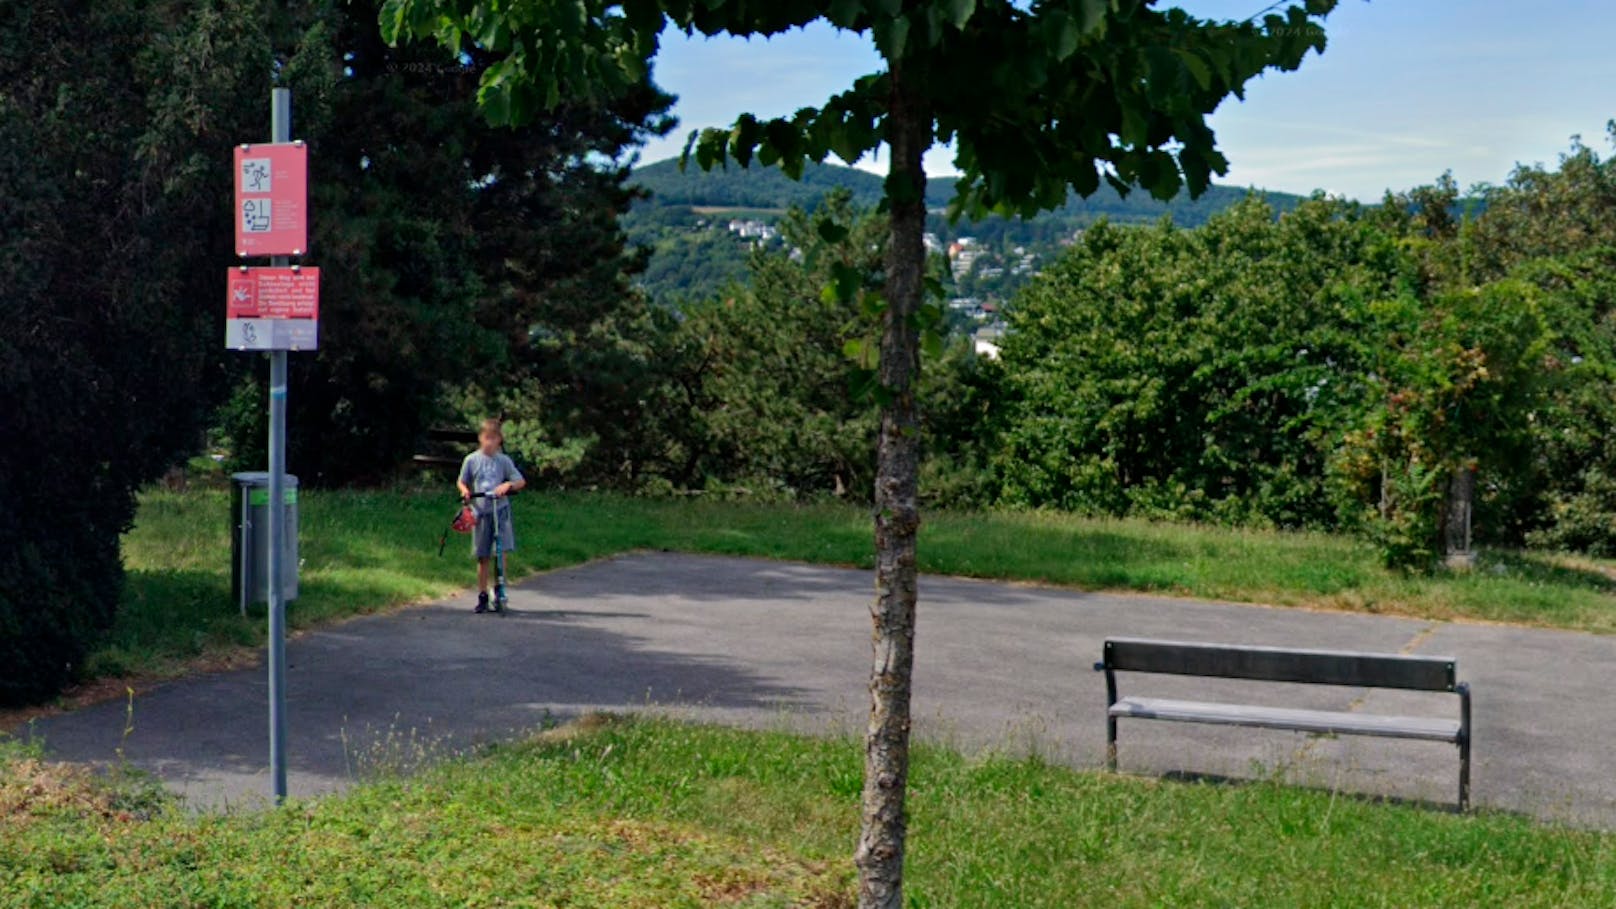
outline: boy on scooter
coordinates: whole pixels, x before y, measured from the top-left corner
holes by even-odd
[[[462,464],[457,484],[462,500],[472,505],[477,519],[474,535],[474,550],[478,563],[478,600],[475,613],[489,612],[489,569],[497,535],[502,553],[515,550],[514,530],[511,521],[509,495],[524,488],[525,480],[510,457],[502,452],[503,439],[501,421],[489,418],[482,423],[479,434],[479,449],[467,455]]]

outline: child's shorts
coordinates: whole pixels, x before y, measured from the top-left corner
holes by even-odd
[[[493,553],[494,525],[494,515],[486,514],[478,517],[474,535],[474,544],[475,556],[480,559],[492,557]],[[507,509],[498,512],[498,520],[502,550],[506,552],[515,551],[514,529],[511,512]]]

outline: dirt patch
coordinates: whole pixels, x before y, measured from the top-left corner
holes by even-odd
[[[224,672],[254,667],[262,663],[262,651],[254,648],[242,648],[216,652],[187,661],[170,672],[128,677],[97,678],[83,682],[68,689],[51,702],[27,707],[0,709],[0,733],[14,734],[37,719],[67,713],[104,702],[142,695],[163,684],[195,675]]]
[[[532,742],[549,744],[570,742],[575,739],[588,737],[620,721],[620,717],[611,713],[598,711],[584,714],[573,720],[535,734],[528,739]]]
[[[0,709],[0,733],[13,734],[37,719],[57,715],[110,700],[127,697],[130,693],[141,694],[162,680],[156,679],[96,679],[70,688],[51,703],[21,708]]]
[[[91,771],[83,767],[28,758],[7,763],[0,777],[0,825],[11,826],[29,823],[43,816],[59,813],[68,813],[78,817],[95,817],[107,820],[129,821],[135,819],[133,815],[117,807],[115,794],[102,785]]]

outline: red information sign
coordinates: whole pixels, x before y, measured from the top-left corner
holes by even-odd
[[[304,255],[307,251],[307,148],[302,142],[236,146],[234,150],[235,180],[235,236],[238,256]]]
[[[319,268],[244,268],[229,269],[227,287],[227,347],[248,350],[315,350],[318,345]]]

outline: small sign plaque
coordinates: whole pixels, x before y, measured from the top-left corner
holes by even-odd
[[[308,161],[307,146],[300,142],[237,146],[234,151],[235,175],[235,226],[236,248],[239,256],[301,256],[307,252],[307,177]]]
[[[318,348],[319,268],[273,267],[259,268],[243,267],[229,269],[227,284],[227,320],[226,347],[240,350],[313,350]]]

